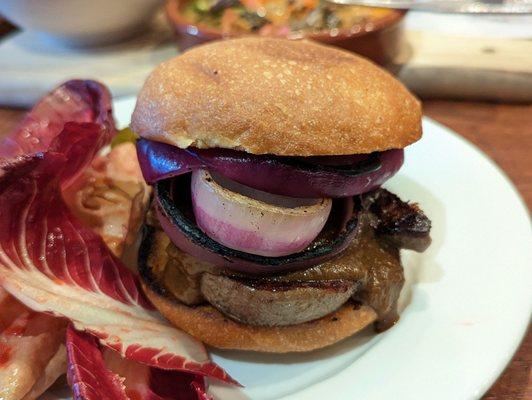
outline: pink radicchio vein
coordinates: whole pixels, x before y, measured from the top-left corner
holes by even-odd
[[[102,349],[95,338],[89,334],[77,331],[70,325],[67,334],[67,351],[69,363],[68,374],[68,379],[74,393],[74,400],[171,400],[175,399],[184,400],[213,400],[206,392],[204,379],[197,375],[189,374],[178,371],[167,371],[151,367],[123,358],[112,350]]]
[[[68,366],[67,375],[69,383],[73,391],[73,396],[74,400],[102,400],[106,399],[123,400],[130,400],[126,394],[123,380],[116,374],[112,372],[106,367],[100,347],[96,339],[90,335],[85,333],[76,331],[70,326],[67,332],[67,348]]]
[[[106,132],[96,124],[67,123],[63,131],[51,144],[48,152],[27,158],[5,168],[0,180],[0,267],[4,270],[1,278],[3,286],[25,304],[37,311],[53,313],[70,319],[78,329],[91,332],[99,338],[102,344],[119,351],[123,356],[150,366],[170,370],[179,370],[212,377],[235,383],[221,368],[210,362],[203,346],[188,335],[171,327],[160,319],[142,293],[137,279],[107,248],[100,237],[84,226],[70,213],[62,200],[60,187],[86,165],[106,141]]]

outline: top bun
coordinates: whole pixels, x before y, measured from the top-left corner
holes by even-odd
[[[212,148],[216,147],[236,149],[255,154],[272,154],[285,156],[338,155],[364,153],[404,147],[421,138],[421,107],[419,102],[401,83],[369,61],[351,53],[308,41],[250,37],[220,41],[197,47],[161,64],[151,73],[140,92],[132,119],[132,129],[143,137],[181,147]]]

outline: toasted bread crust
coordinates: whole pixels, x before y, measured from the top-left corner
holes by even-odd
[[[163,63],[152,72],[141,90],[132,119],[132,128],[143,137],[185,148],[190,146],[201,148],[231,148],[255,154],[272,154],[286,156],[333,155],[366,153],[404,147],[421,138],[421,107],[419,102],[401,83],[366,59],[345,51],[307,41],[292,41],[279,39],[247,37],[239,39],[216,42],[195,48]]]
[[[281,327],[262,327],[243,324],[232,320],[226,317],[213,307],[209,305],[190,307],[176,301],[170,300],[157,294],[143,283],[144,291],[155,306],[172,324],[193,336],[204,343],[217,348],[277,353],[298,352],[305,352],[329,346],[358,332],[375,321],[377,316],[374,310],[367,306],[361,306],[347,303],[335,312],[317,320],[301,324]]]

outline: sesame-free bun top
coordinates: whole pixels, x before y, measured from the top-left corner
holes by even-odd
[[[255,154],[273,154],[287,156],[333,155],[366,153],[407,146],[421,137],[421,109],[419,101],[398,81],[368,60],[348,52],[308,41],[250,37],[214,42],[194,48],[161,64],[151,73],[140,92],[132,119],[132,129],[142,137],[171,144],[181,148],[191,147],[204,148],[231,148]]]

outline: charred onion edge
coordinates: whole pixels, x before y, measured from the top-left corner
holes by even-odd
[[[313,161],[330,157],[333,161],[335,156],[320,156],[298,157],[291,157],[271,156],[271,162],[276,162],[293,168],[299,170],[305,170],[314,173],[326,172],[327,173],[335,173],[349,177],[355,177],[372,172],[376,172],[382,168],[381,155],[383,152],[368,153],[367,156],[354,164],[346,164],[344,165],[331,163],[331,164],[320,163],[319,161]]]
[[[344,292],[349,290],[350,283],[355,284],[355,293],[360,287],[360,281],[356,280],[344,279],[311,280],[307,281],[291,281],[287,282],[281,281],[266,281],[259,279],[253,279],[238,277],[229,277],[231,279],[256,290],[260,290],[276,292],[282,292],[299,288],[312,288],[335,291],[340,291]]]
[[[217,266],[225,269],[239,272],[249,275],[267,275],[307,268],[324,262],[335,257],[348,247],[359,232],[359,219],[357,214],[348,220],[344,228],[335,239],[325,244],[319,245],[309,250],[286,256],[278,257],[268,257],[251,254],[231,249],[218,243],[209,237],[182,213],[173,200],[171,195],[172,179],[167,179],[154,184],[156,206],[157,210],[161,213],[194,245],[214,254],[225,260],[225,264]],[[237,262],[242,259],[242,266]]]
[[[173,301],[181,303],[167,289],[163,282],[160,282],[153,273],[149,263],[149,259],[152,249],[155,244],[156,228],[146,225],[143,230],[141,243],[139,248],[138,259],[138,268],[139,274],[143,282],[153,291],[159,295]],[[245,285],[258,290],[268,290],[283,291],[297,287],[312,287],[325,289],[329,288],[332,289],[347,290],[349,285],[347,280],[341,279],[336,279],[321,281],[305,281],[283,282],[265,282],[251,278],[236,277],[232,276],[231,278]],[[360,281],[355,281],[358,291],[360,288]],[[354,303],[359,304],[356,300],[349,300]]]

